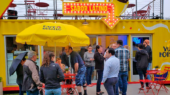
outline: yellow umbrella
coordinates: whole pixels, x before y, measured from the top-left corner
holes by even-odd
[[[43,46],[47,44],[47,46],[52,47],[56,47],[54,46],[60,47],[64,47],[69,45],[73,47],[84,46],[86,46],[90,44],[90,41],[88,36],[83,32],[79,29],[74,26],[61,23],[54,23],[49,22],[45,23],[42,23],[33,25],[27,28],[18,34],[16,38],[16,42],[19,43],[25,44],[26,43],[32,45],[39,45]]]

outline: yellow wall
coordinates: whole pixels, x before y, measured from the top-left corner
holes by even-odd
[[[157,65],[161,66],[164,62],[165,65],[163,65],[161,69],[163,70],[165,66],[166,64],[166,66],[170,66],[170,56],[168,57],[160,57],[159,54],[164,52],[164,50],[163,46],[165,47],[170,46],[170,20],[122,20],[116,25],[114,29],[109,29],[102,21],[98,20],[92,20],[86,21],[90,24],[88,25],[83,25],[81,24],[85,21],[83,20],[56,20],[56,22],[59,22],[68,24],[73,25],[77,27],[83,31],[88,35],[129,35],[128,37],[132,36],[135,34],[140,34],[138,35],[144,34],[151,34],[152,36],[152,40],[153,60],[153,67]],[[23,30],[28,27],[34,24],[46,22],[55,22],[55,20],[0,20],[0,42],[1,46],[0,51],[0,58],[1,62],[0,63],[1,64],[0,69],[0,76],[3,77],[3,82],[5,88],[6,86],[6,73],[5,58],[4,39],[4,35],[16,35]],[[128,41],[128,45],[130,45],[130,41]],[[170,77],[167,79],[170,80]],[[168,53],[170,52],[165,51]]]

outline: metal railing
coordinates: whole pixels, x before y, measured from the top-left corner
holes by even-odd
[[[74,19],[75,20],[88,19],[86,20],[90,19],[94,20],[94,19],[98,20],[102,18],[101,16],[91,17],[93,16],[63,16],[62,13],[62,1],[55,0],[51,1],[46,0],[50,3],[51,3],[49,7],[46,11],[47,12],[46,15],[37,15],[39,14],[33,15],[28,15],[28,9],[33,9],[35,8],[37,12],[39,11],[43,11],[44,9],[34,7],[30,6],[29,6],[23,2],[24,3],[19,2],[21,3],[16,2],[17,7],[15,8],[10,8],[8,9],[15,10],[19,13],[18,14],[17,16],[9,16],[7,12],[5,13],[3,17],[5,17],[2,19],[8,19],[10,17],[18,17],[18,19]],[[122,19],[140,19],[142,17],[148,19],[163,19],[163,1],[165,0],[153,0],[148,2],[144,2],[142,6],[141,1],[142,0],[136,0],[135,5],[136,3],[135,10],[136,8],[135,12],[136,10],[136,15],[125,15],[123,14],[119,17]],[[138,17],[136,9],[137,10],[146,10],[146,9],[150,4],[151,6],[150,14],[145,16],[141,16],[139,15]],[[135,3],[131,1],[133,0],[129,0],[130,3]],[[17,0],[13,0],[15,1]],[[127,10],[128,12],[128,9]]]

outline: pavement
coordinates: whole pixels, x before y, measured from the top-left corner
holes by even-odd
[[[139,89],[141,85],[139,84],[128,84],[127,93],[127,95],[145,95],[141,90],[141,93],[139,93]],[[94,87],[87,87],[87,91],[88,95],[96,95],[96,85],[92,86]],[[167,87],[169,91],[168,92],[167,94],[164,89],[161,89],[158,95],[170,95],[170,88]],[[108,95],[103,85],[101,85],[101,91],[105,93],[102,95]],[[149,92],[145,94],[148,95],[154,95],[152,92],[152,90],[149,90]],[[153,90],[155,94],[156,95],[157,95],[158,91],[154,89]],[[93,83],[96,83],[96,81],[93,81]],[[81,93],[84,94],[84,93],[85,92]],[[120,93],[119,95],[121,95]],[[83,92],[83,89],[82,90]]]
[[[144,95],[144,94],[141,90],[141,93],[138,94],[140,86],[140,84],[128,84],[127,95]],[[96,95],[96,85],[92,87],[88,87],[87,89],[88,95]],[[158,95],[170,95],[170,88],[167,87],[169,91],[168,92],[167,94],[164,89],[161,89]],[[103,85],[101,87],[101,91],[105,92],[104,93],[103,95],[108,95]],[[153,95],[153,94],[151,90],[147,93],[146,94],[149,95]],[[157,95],[158,91],[154,89],[153,91],[155,94],[156,95]]]

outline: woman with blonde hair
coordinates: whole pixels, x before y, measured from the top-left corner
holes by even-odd
[[[40,78],[41,82],[45,83],[45,95],[61,95],[61,90],[60,83],[63,79],[64,81],[64,76],[63,72],[60,67],[59,65],[54,62],[55,60],[55,56],[53,52],[51,52],[47,51],[44,56],[41,68],[40,69]]]

